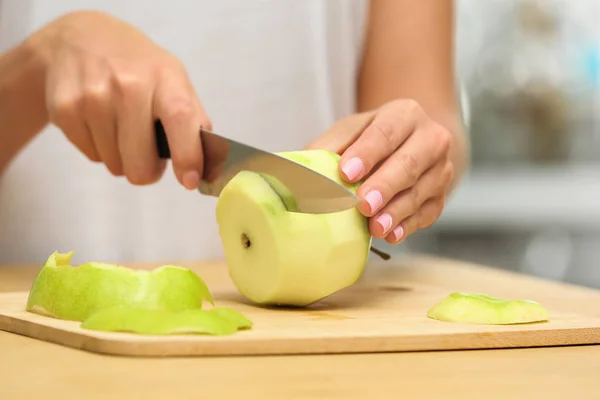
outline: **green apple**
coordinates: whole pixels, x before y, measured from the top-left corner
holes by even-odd
[[[101,310],[118,306],[141,308],[176,312],[183,310],[201,308],[204,301],[214,304],[211,294],[202,279],[191,270],[171,265],[162,266],[151,271],[130,269],[122,266],[96,262],[87,263],[77,267],[69,265],[73,252],[62,254],[55,251],[44,264],[34,281],[27,300],[26,310],[62,319],[80,321]]]
[[[503,300],[498,298],[476,293],[455,292],[449,295],[429,310],[427,314],[429,318],[435,319],[443,321],[493,325],[516,324],[540,322],[548,320],[548,311],[537,302],[529,300]]]
[[[266,305],[307,306],[355,283],[361,275],[366,265],[372,240],[367,219],[355,208],[329,214],[308,214],[295,212],[293,199],[273,188],[260,174],[242,170],[223,189],[217,201],[216,215],[229,273],[232,281],[242,295],[253,302]],[[345,186],[355,193],[359,184],[349,184],[343,181],[338,171],[340,155],[326,150],[303,150],[278,154],[316,171]]]
[[[240,313],[230,308],[213,308],[209,310],[195,309],[189,309],[175,312],[171,311],[145,309],[125,307],[114,307],[102,310],[90,316],[82,322],[82,328],[91,330],[121,332],[128,332],[140,334],[158,335],[191,334],[230,335],[241,329],[252,327],[252,322]]]

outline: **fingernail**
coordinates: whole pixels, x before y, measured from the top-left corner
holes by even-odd
[[[376,219],[376,222],[380,224],[383,229],[383,233],[385,234],[391,228],[392,224],[392,218],[390,214],[386,213],[385,213],[381,215]]]
[[[342,170],[346,176],[350,180],[355,180],[362,172],[364,167],[362,162],[359,158],[355,157],[347,161],[342,168]]]
[[[396,241],[399,241],[402,237],[404,233],[404,231],[401,225],[398,225],[393,231],[394,236]]]
[[[187,171],[183,176],[183,183],[186,188],[190,190],[196,189],[198,186],[200,181],[200,177],[198,172],[196,171]]]
[[[367,201],[370,206],[371,210],[372,213],[376,212],[382,204],[383,200],[382,196],[380,192],[376,190],[372,190],[374,191],[370,191],[365,197],[366,202]]]

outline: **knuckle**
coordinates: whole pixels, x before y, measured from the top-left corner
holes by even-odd
[[[421,118],[424,113],[423,109],[417,101],[413,99],[396,99],[389,103],[387,109],[392,119],[394,120],[407,122],[412,125]]]
[[[180,96],[169,99],[166,104],[168,104],[165,110],[165,117],[169,119],[176,120],[185,120],[191,118],[195,115],[196,110],[195,103],[191,97],[187,96]]]
[[[443,204],[439,205],[436,201],[436,204],[435,211],[431,213],[428,217],[428,218],[424,219],[423,222],[422,226],[420,226],[420,230],[421,229],[427,228],[433,225],[441,215],[443,208]]]
[[[440,196],[434,200],[434,203],[432,208],[432,212],[429,213],[428,216],[423,222],[424,225],[420,228],[425,228],[431,226],[441,215],[443,211],[445,203],[445,196]]]
[[[71,125],[71,121],[76,117],[83,101],[81,95],[74,95],[70,96],[62,96],[54,98],[48,106],[49,118],[53,123],[62,128]]]
[[[389,200],[393,198],[396,191],[393,184],[394,183],[389,180],[383,180],[378,183],[378,188],[381,194],[383,199],[382,204],[382,208]]]
[[[452,162],[448,161],[445,165],[442,174],[442,181],[447,182],[451,182],[454,177],[454,167]]]
[[[439,144],[439,150],[440,154],[446,154],[450,149],[452,141],[452,135],[445,129],[441,127],[438,127],[437,134],[437,140]]]
[[[413,155],[405,153],[400,153],[398,156],[398,162],[406,177],[408,181],[411,186],[415,184],[419,176],[419,164],[417,160]]]
[[[404,112],[405,113],[411,116],[420,116],[423,112],[422,108],[418,102],[416,100],[412,99],[406,99],[402,100],[402,108]]]
[[[178,147],[172,146],[171,158],[173,163],[176,168],[188,169],[191,168],[197,169],[202,167],[203,163],[203,156],[201,152],[191,148],[187,147]]]
[[[201,172],[203,172],[202,168],[196,160],[188,153],[179,153],[173,152],[171,157],[175,172],[176,170],[178,175],[183,175],[187,171],[191,169]]]
[[[187,74],[187,70],[184,62],[173,54],[167,51],[163,51],[161,59],[156,59],[151,68],[158,76],[164,77],[170,75],[174,73],[181,74]]]
[[[417,231],[420,227],[422,224],[422,219],[421,213],[417,213],[410,218],[410,223],[407,224],[406,235],[407,236],[411,235]]]
[[[398,115],[400,115],[405,112],[406,106],[406,100],[404,99],[395,99],[388,103],[384,106],[386,110],[388,110],[392,113],[394,113]]]
[[[140,77],[133,74],[125,73],[118,73],[113,76],[113,83],[117,90],[122,96],[127,97],[135,96],[143,91],[145,86],[143,81]]]
[[[395,147],[394,132],[393,126],[391,122],[381,120],[383,121],[378,121],[373,123],[371,127],[373,131],[377,133],[385,143],[386,145],[391,147]]]
[[[86,102],[99,103],[104,103],[108,101],[110,96],[110,92],[109,85],[104,81],[89,83],[85,86],[84,97]]]
[[[410,191],[409,192],[409,197],[411,210],[413,214],[417,213],[421,205],[420,199],[420,195],[418,190],[416,187],[412,187]]]

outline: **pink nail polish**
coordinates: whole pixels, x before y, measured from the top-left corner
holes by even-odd
[[[370,191],[365,197],[366,202],[367,201],[370,206],[371,210],[372,213],[376,212],[382,204],[383,200],[382,196],[380,192],[376,190],[372,190],[374,191]]]
[[[376,219],[376,222],[380,224],[383,229],[383,233],[385,234],[391,228],[392,224],[392,218],[390,214],[386,213],[385,213],[381,215]]]
[[[353,157],[344,164],[342,170],[348,179],[352,181],[356,179],[362,172],[364,168],[362,161],[358,157]]]
[[[404,231],[401,225],[398,225],[393,231],[394,236],[396,241],[399,241],[402,237],[404,233]]]

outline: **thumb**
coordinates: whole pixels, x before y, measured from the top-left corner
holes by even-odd
[[[353,144],[375,117],[376,111],[368,111],[346,117],[337,121],[320,136],[308,144],[305,148],[306,150],[317,149],[322,149],[329,150],[341,155],[345,150]]]

